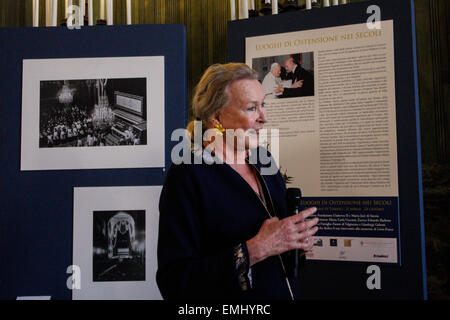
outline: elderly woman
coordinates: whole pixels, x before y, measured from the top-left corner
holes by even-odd
[[[163,297],[167,299],[294,299],[298,297],[298,289],[295,279],[286,276],[286,263],[280,255],[292,249],[311,250],[312,246],[311,236],[317,232],[317,218],[304,221],[317,210],[312,208],[303,211],[298,215],[287,217],[285,196],[286,188],[280,173],[262,176],[260,172],[262,164],[235,161],[241,157],[248,159],[249,152],[257,146],[257,139],[246,139],[244,144],[239,145],[234,136],[227,138],[232,129],[238,129],[257,137],[266,120],[266,112],[264,108],[264,92],[255,71],[240,63],[231,63],[223,65],[212,65],[206,70],[197,87],[193,101],[193,111],[196,119],[202,123],[203,130],[215,128],[218,133],[210,142],[224,139],[214,150],[214,158],[222,160],[211,164],[193,159],[190,164],[171,165],[160,197],[160,214],[157,282]],[[188,126],[188,131],[193,132],[193,121]],[[201,152],[192,154],[193,158],[202,156]]]

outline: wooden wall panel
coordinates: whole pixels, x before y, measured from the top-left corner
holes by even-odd
[[[450,25],[450,6],[448,1],[420,0],[415,0],[416,11],[416,31],[418,66],[419,80],[420,119],[421,117],[422,163],[449,163],[449,154],[450,142],[448,137],[450,120],[449,107],[450,103],[449,54],[449,41],[448,32]]]
[[[438,161],[442,162],[447,160],[449,143],[448,145],[447,128],[449,122],[448,111],[450,104],[448,97],[448,90],[445,92],[446,87],[448,89],[449,79],[448,73],[449,71],[448,41],[449,21],[449,6],[448,1],[429,1],[430,10],[431,44],[432,54],[431,58],[432,62],[433,88],[434,97],[433,102],[435,113],[436,156]]]
[[[432,162],[436,154],[436,148],[435,144],[436,138],[434,130],[429,130],[425,135],[424,125],[435,123],[433,97],[433,88],[432,61],[431,57],[432,55],[429,34],[430,26],[429,5],[428,0],[416,0],[416,12],[422,12],[416,16],[416,25],[421,27],[416,30],[416,39],[418,48],[417,53],[418,65],[421,71],[418,78],[420,88],[419,92],[420,108],[420,114],[422,130],[422,144],[423,148],[422,157],[424,162]],[[429,72],[424,72],[424,70],[429,70]]]
[[[448,107],[449,103],[448,31],[449,23],[448,13],[450,5],[448,1],[416,0],[416,20],[417,30],[420,108],[422,135],[422,154],[424,163],[430,163],[438,161],[447,162],[449,143],[448,135],[449,115]],[[187,34],[187,71],[188,115],[191,116],[190,108],[193,90],[201,75],[208,66],[214,63],[226,63],[226,25],[230,16],[228,0],[132,0],[132,22],[138,24],[150,24],[181,23],[185,25]],[[0,26],[17,27],[32,26],[32,0],[0,0]],[[126,0],[114,0],[114,24],[126,24]],[[64,18],[64,0],[58,0],[58,23]],[[40,0],[41,25],[45,24],[45,0]],[[99,0],[94,0],[94,22],[99,18]],[[299,0],[299,5],[304,5],[305,0]],[[259,0],[255,0],[258,9],[260,6]],[[79,4],[78,0],[74,0],[73,4]],[[351,0],[354,2],[362,0]]]

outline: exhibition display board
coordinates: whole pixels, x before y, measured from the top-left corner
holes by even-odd
[[[302,207],[318,207],[319,230],[314,238],[314,249],[306,255],[307,261],[300,275],[302,298],[426,298],[425,266],[421,172],[414,20],[414,8],[412,0],[398,1],[366,1],[343,6],[323,8],[230,22],[228,26],[228,61],[244,62],[256,70],[265,92],[265,105],[268,121],[266,125],[271,139],[279,139],[277,144],[267,143],[279,147],[278,163],[288,187],[302,188]],[[377,269],[377,283],[371,286],[373,268]]]
[[[171,164],[170,151],[176,142],[171,142],[171,134],[175,129],[184,127],[186,122],[186,38],[184,25],[89,26],[71,30],[65,27],[41,28],[0,28],[1,105],[0,176],[0,250],[2,254],[0,269],[0,299],[15,299],[20,296],[42,296],[54,299],[161,299],[156,283],[156,250],[159,212],[157,205],[166,170]]]

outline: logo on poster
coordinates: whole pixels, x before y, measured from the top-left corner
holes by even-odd
[[[323,240],[319,238],[318,239],[314,239],[314,246],[317,246],[322,247],[323,245]]]
[[[382,254],[374,254],[373,257],[376,258],[386,258],[386,260],[389,256],[390,255]]]

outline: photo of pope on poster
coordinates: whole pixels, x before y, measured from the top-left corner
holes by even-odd
[[[84,169],[164,167],[164,57],[159,56],[144,57],[90,58],[64,59],[35,59],[23,61],[22,134],[21,157],[21,170]]]
[[[252,58],[252,68],[258,72],[259,78],[265,93],[265,99],[272,99],[293,98],[314,96],[314,52],[306,52],[302,53],[298,53],[274,56]]]

